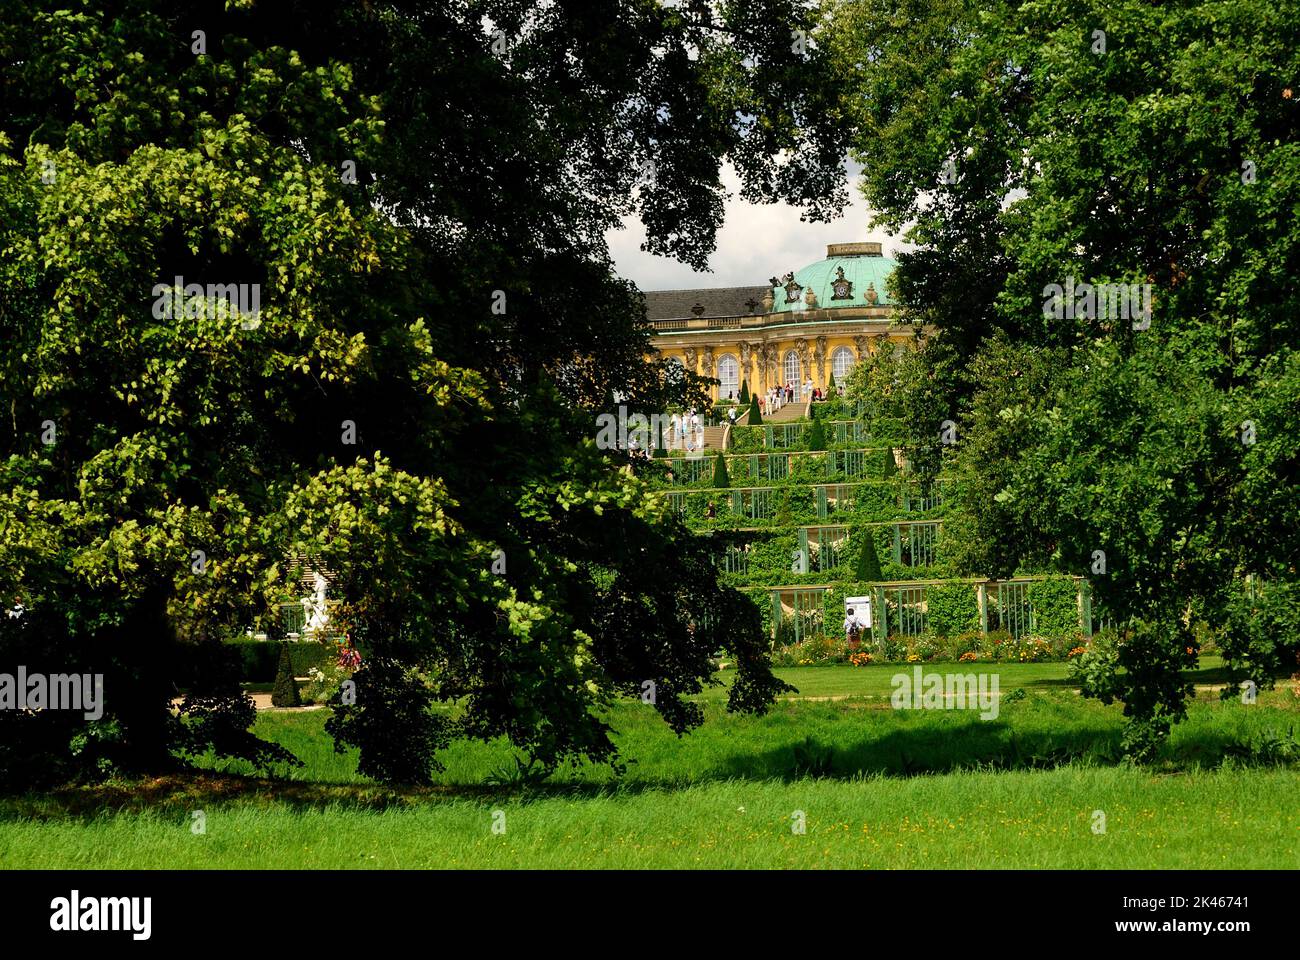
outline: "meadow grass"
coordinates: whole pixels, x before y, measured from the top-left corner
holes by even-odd
[[[507,787],[486,784],[493,771],[511,767],[514,754],[505,742],[460,743],[444,754],[445,767],[432,788],[396,790],[371,784],[357,774],[355,752],[336,753],[323,728],[326,711],[262,713],[256,732],[291,749],[305,765],[280,771],[281,780],[258,779],[242,764],[205,759],[206,773],[0,799],[0,867],[194,868],[501,867],[1027,867],[1124,868],[1300,867],[1300,769],[1261,752],[1260,745],[1300,733],[1300,700],[1287,688],[1263,693],[1251,707],[1202,691],[1154,766],[1141,769],[1118,762],[1122,709],[1083,699],[1044,664],[1000,666],[1003,694],[1022,687],[1025,697],[1004,702],[996,720],[980,721],[972,711],[897,711],[888,709],[889,678],[878,668],[809,668],[781,671],[801,690],[761,717],[728,714],[716,693],[702,697],[707,722],[683,738],[674,737],[648,705],[620,703],[609,714],[628,767],[622,776],[590,763],[560,769],[543,785]],[[194,836],[190,828],[195,810],[204,810],[206,833]],[[1105,814],[1105,833],[1094,833],[1095,810]],[[791,831],[801,810],[807,832]]]

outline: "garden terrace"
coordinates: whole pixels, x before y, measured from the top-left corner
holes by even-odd
[[[770,637],[777,643],[799,643],[808,638],[837,633],[845,596],[872,596],[873,602],[872,640],[883,655],[886,640],[931,635],[944,638],[1000,632],[1015,640],[1039,635],[1081,641],[1091,635],[1091,594],[1084,578],[1035,575],[998,580],[976,579],[885,581],[868,584],[784,584],[748,591],[758,606]]]
[[[939,491],[923,496],[915,487],[890,481],[864,481],[853,483],[749,487],[709,488],[686,491],[668,491],[662,494],[670,509],[692,526],[701,529],[737,528],[738,521],[769,527],[788,527],[807,525],[833,518],[850,518],[854,521],[879,522],[901,519],[917,519],[916,514],[927,514],[926,519],[934,519],[942,510],[944,499]],[[708,516],[710,503],[715,516]]]
[[[734,426],[730,436],[731,448],[739,452],[747,452],[760,449],[793,449],[806,450],[808,434],[812,426],[811,419],[776,423],[765,423],[757,425],[739,424]],[[824,421],[826,442],[829,447],[852,446],[889,439],[878,435],[873,435],[860,421]]]
[[[762,528],[743,528],[715,533],[722,543],[718,553],[719,567],[732,579],[744,584],[764,583],[793,574],[820,574],[836,572],[847,577],[862,548],[858,538],[870,533],[877,556],[884,560],[884,570],[904,574],[907,568],[928,568],[938,563],[938,546],[941,521],[889,521],[853,525],[814,525],[779,531]]]
[[[871,478],[882,479],[896,475],[898,465],[893,448],[876,446],[815,451],[793,451],[741,454],[723,454],[729,477],[733,482],[776,482],[791,479],[809,482]],[[712,483],[716,460],[715,454],[669,459],[667,468],[655,480],[671,487],[683,487]],[[886,456],[895,461],[893,471],[885,462]]]
[[[754,600],[769,636],[778,644],[831,643],[840,632],[845,596],[870,596],[873,600],[873,656],[900,658],[919,648],[927,658],[930,646],[949,636],[970,636],[962,642],[973,652],[977,646],[969,637],[982,637],[986,656],[991,637],[1026,643],[1035,657],[1043,644],[1056,644],[1051,653],[1062,655],[1092,633],[1091,597],[1083,580],[1040,575],[1028,570],[1010,579],[940,579],[958,572],[944,553],[943,520],[951,477],[917,478],[891,446],[863,444],[872,434],[862,422],[822,419],[823,436],[840,442],[823,450],[803,450],[812,421],[733,427],[734,452],[721,455],[729,480],[747,485],[714,487],[718,456],[674,457],[649,481],[692,531],[714,538],[716,560],[722,577]]]

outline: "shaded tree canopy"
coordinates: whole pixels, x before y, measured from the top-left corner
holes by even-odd
[[[752,198],[788,198],[825,217],[843,200],[844,130],[814,121],[837,102],[824,52],[791,52],[795,30],[813,30],[816,10],[764,0],[727,5],[723,20],[649,3],[190,2],[5,3],[0,28],[4,115],[0,129],[0,329],[9,348],[0,359],[0,529],[0,596],[27,612],[0,622],[3,659],[106,672],[104,719],[7,716],[10,769],[45,752],[47,775],[157,767],[209,746],[266,761],[279,756],[245,735],[252,714],[227,671],[184,667],[234,629],[274,623],[275,603],[293,594],[290,554],[306,554],[333,574],[340,623],[366,657],[355,707],[340,706],[330,724],[338,739],[361,746],[363,772],[392,779],[425,780],[449,738],[505,736],[549,767],[568,757],[614,758],[600,706],[655,680],[657,710],[680,732],[701,719],[686,697],[709,679],[713,652],[726,648],[739,669],[729,705],[759,710],[782,685],[768,673],[756,612],[738,593],[720,585],[710,557],[648,498],[621,453],[595,449],[592,418],[616,386],[624,404],[647,412],[702,399],[698,383],[649,360],[644,308],[635,287],[613,275],[603,233],[631,212],[646,222],[648,249],[703,266],[722,212],[721,163],[733,162]],[[222,291],[242,286],[260,297],[257,317],[231,310]],[[453,699],[465,706],[453,721],[428,706]],[[177,717],[167,707],[181,686],[191,694]],[[170,289],[197,282],[202,296]]]
[[[1298,438],[1290,424],[1300,396],[1300,226],[1300,98],[1292,87],[1300,61],[1300,22],[1295,5],[1255,0],[1046,4],[849,0],[831,5],[835,40],[868,201],[886,227],[903,231],[916,248],[900,254],[894,287],[910,318],[935,327],[922,360],[886,402],[907,424],[917,461],[938,470],[940,456],[957,475],[960,507],[944,530],[966,570],[1000,577],[1023,567],[1088,575],[1104,612],[1120,623],[1121,643],[1109,678],[1092,692],[1125,701],[1130,750],[1146,756],[1183,711],[1187,688],[1177,673],[1194,663],[1199,629],[1212,628],[1237,676],[1262,683],[1294,661],[1300,644]],[[1085,283],[1147,291],[1151,310],[1142,318],[1087,300]],[[958,444],[937,448],[942,419],[957,423]]]

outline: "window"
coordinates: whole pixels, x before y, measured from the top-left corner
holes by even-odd
[[[717,371],[720,382],[718,400],[739,399],[740,388],[739,379],[739,365],[735,355],[725,354],[719,358],[717,365]]]
[[[848,347],[839,347],[832,352],[831,359],[832,372],[837,386],[844,386],[855,364],[854,352]]]
[[[783,384],[788,383],[793,387],[795,400],[800,400],[802,391],[802,379],[800,369],[800,363],[798,355],[794,349],[786,352],[783,363]]]

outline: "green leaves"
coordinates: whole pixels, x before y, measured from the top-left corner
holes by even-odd
[[[907,313],[939,329],[911,369],[892,382],[869,369],[855,373],[855,392],[900,416],[910,435],[909,453],[922,470],[939,467],[927,450],[936,417],[959,422],[954,468],[959,501],[944,538],[963,571],[996,576],[1033,568],[1089,575],[1102,609],[1125,624],[1116,656],[1099,658],[1089,687],[1124,700],[1131,721],[1127,744],[1145,758],[1182,713],[1185,687],[1178,679],[1197,623],[1216,632],[1230,659],[1258,671],[1268,643],[1285,650],[1291,641],[1272,616],[1241,614],[1239,597],[1246,577],[1257,577],[1281,597],[1295,580],[1299,546],[1276,532],[1293,524],[1298,461],[1295,432],[1276,421],[1262,433],[1258,421],[1300,398],[1294,369],[1300,289],[1295,272],[1300,240],[1295,218],[1300,179],[1295,147],[1300,121],[1287,79],[1299,68],[1296,18],[1259,0],[1155,6],[1139,2],[1054,6],[998,4],[976,11],[941,1],[913,4],[902,22],[891,5],[866,1],[837,8],[858,28],[840,33],[836,49],[855,111],[867,199],[886,224],[906,229],[917,249],[902,256],[894,282]],[[1097,309],[1047,312],[1048,290],[1075,283],[1151,284],[1153,311],[1146,328]],[[956,179],[935,187],[936,170],[955,157]],[[1105,29],[1104,53],[1087,39]]]
[[[14,490],[0,497],[0,595],[29,598],[38,627],[1,623],[0,653],[24,636],[79,658],[110,648],[119,659],[121,749],[148,765],[208,744],[266,759],[245,733],[251,714],[232,679],[214,668],[196,710],[173,716],[175,650],[276,622],[277,604],[299,596],[291,553],[330,573],[336,621],[366,658],[355,705],[343,704],[330,729],[362,750],[362,769],[379,777],[425,781],[451,736],[507,737],[547,766],[574,757],[614,760],[601,705],[654,680],[659,714],[681,732],[702,718],[689,696],[711,678],[711,655],[725,649],[739,670],[731,705],[759,711],[781,686],[768,673],[760,627],[681,528],[665,523],[624,460],[594,449],[589,419],[613,388],[646,413],[690,401],[699,384],[648,361],[644,305],[634,287],[613,276],[604,233],[630,211],[642,212],[651,247],[702,265],[721,217],[720,164],[730,155],[751,192],[799,198],[823,209],[842,184],[843,131],[813,124],[836,99],[822,60],[761,57],[751,41],[643,3],[553,14],[508,4],[496,22],[523,25],[506,58],[489,52],[475,8],[396,18],[386,8],[327,1],[290,23],[243,2],[213,10],[132,0],[123,7],[67,11],[44,1],[0,13],[6,112],[0,137],[0,358],[0,466]],[[794,22],[813,30],[813,12],[788,4],[737,4],[720,15],[783,40]],[[193,54],[185,25],[202,19],[208,51]],[[258,309],[231,309],[231,289],[257,293]],[[54,422],[60,440],[47,448],[37,428]],[[767,112],[784,119],[774,126],[740,120]],[[646,570],[679,571],[654,584]],[[634,188],[646,160],[656,171]]]

